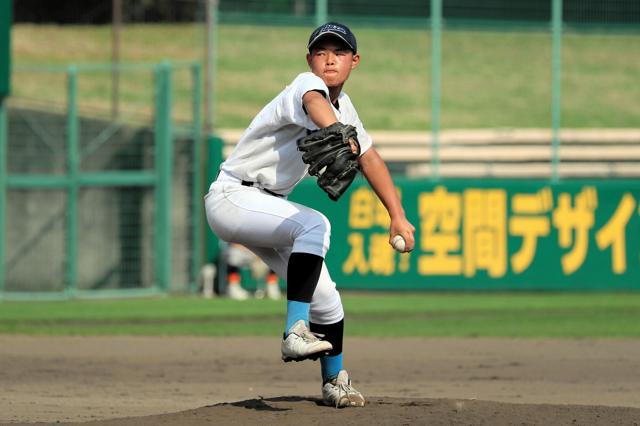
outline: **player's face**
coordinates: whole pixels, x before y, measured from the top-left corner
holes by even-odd
[[[307,61],[312,72],[323,80],[328,87],[335,87],[343,85],[348,78],[352,69],[358,65],[360,59],[359,55],[353,53],[346,44],[331,38],[326,38],[316,43],[310,54],[307,55]]]

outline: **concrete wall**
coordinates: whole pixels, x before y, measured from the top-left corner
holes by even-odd
[[[152,187],[82,187],[79,194],[78,273],[78,289],[131,288],[151,286],[155,281],[154,262],[154,191]],[[67,199],[66,191],[59,189],[10,189],[7,194],[7,268],[6,291],[60,290],[64,287],[66,262],[65,256]],[[12,107],[9,114],[8,175],[29,174],[64,176],[66,169],[66,115]],[[125,170],[154,170],[154,144],[152,128],[140,125],[127,125],[117,128],[110,137],[104,139],[112,122],[82,117],[80,125],[81,172]],[[172,290],[178,291],[185,290],[190,280],[192,208],[191,203],[192,168],[191,140],[175,140],[174,172],[172,196],[172,239],[173,259]]]

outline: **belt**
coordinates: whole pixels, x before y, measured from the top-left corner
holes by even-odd
[[[279,197],[283,197],[283,195],[274,192],[268,189],[262,187],[258,187],[255,182],[248,181],[242,180],[240,185],[251,187],[257,187],[263,191],[273,196]]]
[[[242,186],[255,187],[265,192],[270,195],[278,197],[284,198],[284,195],[279,194],[267,189],[260,186],[255,182],[248,181],[238,178],[227,172],[220,170],[217,177],[217,181],[226,182],[231,182],[241,184]]]

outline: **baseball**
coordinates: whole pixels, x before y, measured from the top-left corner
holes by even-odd
[[[401,235],[397,235],[395,236],[394,236],[391,242],[392,245],[395,250],[399,252],[404,252],[406,247],[406,243],[404,239]]]

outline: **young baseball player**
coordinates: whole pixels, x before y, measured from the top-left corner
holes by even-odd
[[[287,282],[287,314],[281,350],[283,361],[297,361],[320,358],[323,383],[322,394],[325,403],[336,407],[363,406],[366,400],[352,385],[343,364],[342,346],[343,342],[344,314],[340,296],[324,262],[330,243],[330,223],[324,215],[308,207],[287,200],[287,196],[309,171],[297,144],[299,139],[334,126],[350,125],[355,127],[359,149],[354,149],[354,155],[362,172],[390,214],[390,238],[400,234],[406,242],[405,252],[414,248],[414,227],[407,219],[386,165],[372,145],[371,139],[365,130],[350,99],[341,89],[360,61],[355,37],[347,26],[333,22],[318,27],[309,38],[307,60],[310,70],[299,75],[279,94],[257,114],[240,139],[235,149],[221,166],[218,176],[205,198],[206,215],[211,228],[222,240],[244,244]]]

